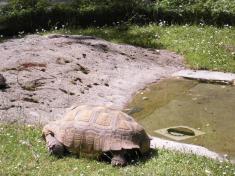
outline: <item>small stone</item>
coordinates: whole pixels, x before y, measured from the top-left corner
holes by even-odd
[[[156,54],[160,54],[160,50],[156,50]]]
[[[142,97],[142,100],[148,100],[148,97]]]

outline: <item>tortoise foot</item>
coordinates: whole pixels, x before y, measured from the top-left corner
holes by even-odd
[[[111,162],[112,166],[124,166],[128,163],[127,162],[125,158],[123,153],[119,153],[121,154],[114,154],[112,159]]]

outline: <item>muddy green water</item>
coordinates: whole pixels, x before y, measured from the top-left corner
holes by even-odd
[[[222,154],[228,154],[231,158],[235,159],[235,86],[202,83],[196,81],[181,79],[169,79],[161,81],[157,84],[152,85],[140,92],[134,97],[132,102],[128,105],[129,113],[136,118],[138,122],[144,126],[144,127],[151,135],[165,138],[167,138],[153,131],[169,127],[182,125],[197,129],[206,133],[203,135],[184,140],[182,142],[200,145]]]

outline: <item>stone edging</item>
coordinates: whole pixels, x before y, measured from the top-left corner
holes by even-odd
[[[175,73],[171,76],[187,78],[191,79],[195,79],[200,81],[211,82],[219,83],[224,84],[228,84],[235,85],[235,74],[231,73],[217,72],[213,71],[201,70],[182,70],[180,71]]]

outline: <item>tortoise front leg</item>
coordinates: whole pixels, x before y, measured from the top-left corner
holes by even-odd
[[[125,166],[127,163],[125,156],[124,157],[125,151],[123,150],[119,151],[112,151],[113,155],[111,162],[112,166]]]
[[[50,134],[48,134],[45,138],[46,142],[46,146],[47,146],[49,153],[57,156],[62,156],[64,154],[65,150],[64,145],[58,141],[55,137]]]

